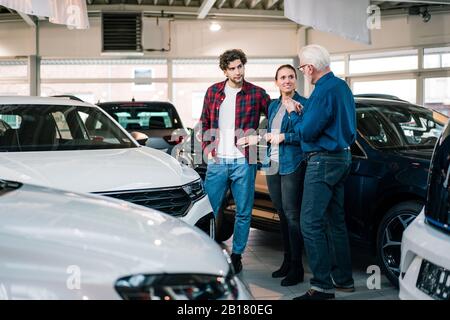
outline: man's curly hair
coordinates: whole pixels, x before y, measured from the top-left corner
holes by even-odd
[[[239,59],[242,63],[244,66],[247,62],[247,58],[245,54],[242,50],[238,49],[231,49],[233,50],[229,50],[225,51],[220,57],[219,60],[219,64],[220,68],[224,71],[227,70],[229,63]]]

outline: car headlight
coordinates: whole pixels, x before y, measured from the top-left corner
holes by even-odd
[[[231,270],[227,276],[220,276],[197,274],[186,274],[136,275],[122,278],[116,281],[115,288],[119,295],[125,300],[233,300],[237,298],[238,294],[238,287]]]
[[[189,184],[183,186],[184,191],[188,194],[191,199],[195,201],[201,198],[205,195],[205,191],[203,186],[203,182],[199,179]]]

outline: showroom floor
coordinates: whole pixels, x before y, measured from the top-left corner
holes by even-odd
[[[313,276],[310,272],[304,257],[305,273],[305,281],[295,286],[285,287],[280,286],[281,279],[275,279],[271,278],[271,273],[279,267],[282,261],[283,254],[282,249],[281,237],[278,233],[267,232],[255,229],[251,229],[248,245],[246,251],[243,256],[243,270],[240,276],[249,287],[256,300],[260,299],[279,300],[277,299],[289,300],[296,296],[303,294],[309,287],[309,279]],[[391,300],[398,299],[398,290],[393,287],[389,282],[386,277],[382,276],[381,281],[381,289],[377,290],[369,290],[366,284],[370,274],[366,273],[366,269],[370,265],[376,264],[372,255],[361,249],[356,248],[352,248],[353,270],[356,291],[352,293],[336,293],[336,299]],[[232,243],[232,238],[223,244],[227,251],[231,251]]]

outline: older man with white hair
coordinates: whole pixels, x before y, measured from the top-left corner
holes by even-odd
[[[294,298],[294,300],[312,300],[333,299],[335,290],[348,291],[354,291],[348,234],[345,223],[344,203],[344,184],[350,170],[351,160],[350,145],[355,141],[356,133],[356,120],[355,105],[352,93],[346,82],[336,77],[330,69],[330,59],[328,51],[323,47],[316,45],[308,45],[301,49],[299,54],[300,60],[299,70],[303,72],[306,81],[314,85],[314,90],[303,106],[291,99],[284,102],[296,132],[300,135],[302,147],[307,157],[307,166],[304,184],[304,190],[301,211],[301,228],[304,238],[305,249],[313,276],[310,290],[302,296]]]

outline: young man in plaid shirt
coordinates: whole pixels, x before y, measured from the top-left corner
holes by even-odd
[[[208,164],[205,183],[205,188],[216,217],[222,205],[227,191],[230,185],[236,207],[233,244],[231,258],[236,274],[242,270],[241,256],[247,244],[254,198],[254,193],[256,170],[256,146],[257,138],[256,131],[258,127],[261,113],[267,114],[267,109],[270,102],[270,98],[265,90],[244,80],[247,58],[243,51],[236,49],[224,52],[220,57],[219,65],[227,79],[208,88],[204,100],[203,112],[201,117],[203,138],[202,146],[204,159],[208,159]]]

